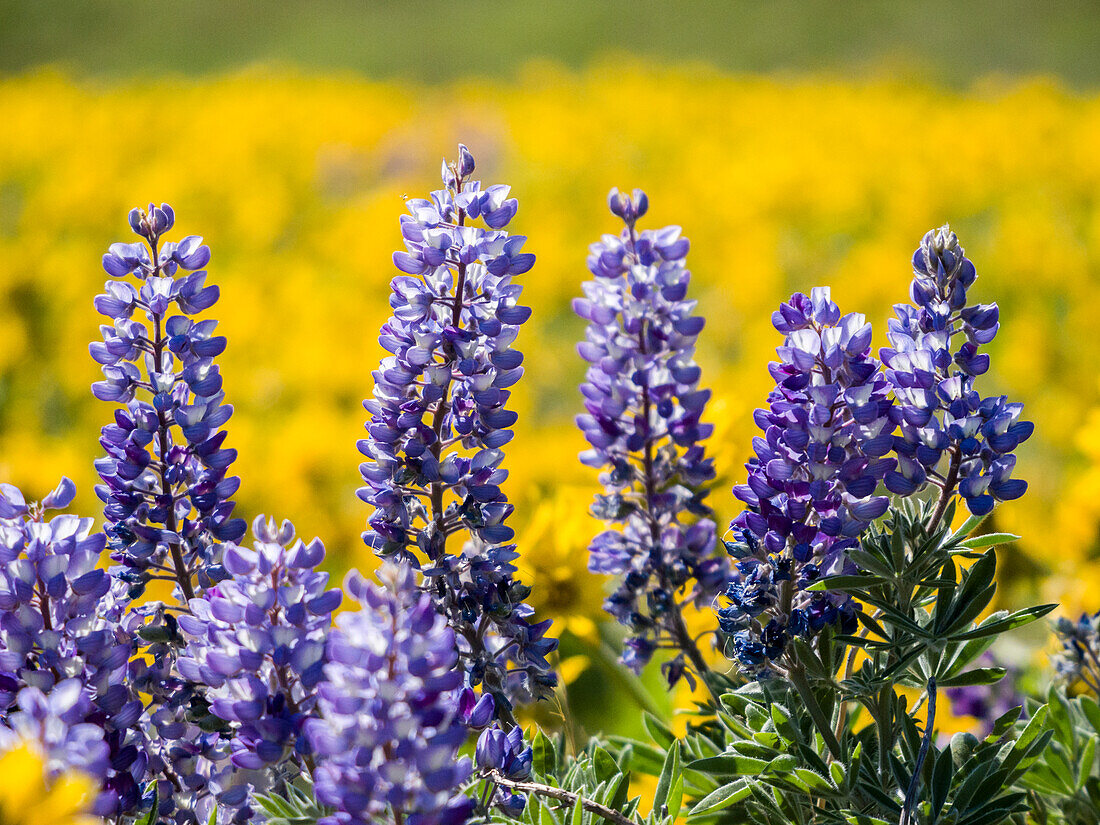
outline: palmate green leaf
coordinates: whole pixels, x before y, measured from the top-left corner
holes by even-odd
[[[661,720],[648,712],[643,712],[642,719],[643,726],[655,744],[667,751],[676,739],[674,735],[667,725]]]
[[[893,571],[888,563],[876,554],[857,548],[851,548],[848,552],[849,557],[861,568],[866,570],[886,580],[890,579],[893,575]]]
[[[1088,696],[1082,696],[1077,699],[1078,705],[1087,720],[1095,732],[1100,733],[1100,705],[1095,700]]]
[[[1096,737],[1089,737],[1082,751],[1081,756],[1076,767],[1077,778],[1076,791],[1081,791],[1091,775],[1095,760],[1097,741]]]
[[[666,803],[669,815],[675,820],[680,814],[682,806],[684,787],[684,779],[682,775],[677,777],[669,793],[667,803]]]
[[[689,813],[690,817],[713,812],[730,806],[749,796],[752,792],[752,786],[749,780],[745,778],[740,778],[721,787],[709,794],[693,807]]]
[[[939,681],[956,675],[986,652],[995,640],[989,637],[982,639],[969,640],[963,643],[951,644],[945,648],[946,654],[943,661],[946,663],[946,667],[940,669]]]
[[[152,783],[152,790],[153,794],[151,807],[147,814],[142,817],[137,821],[136,825],[155,825],[159,806],[159,793],[157,789],[156,783]]]
[[[557,772],[557,762],[554,742],[541,730],[537,730],[532,743],[532,767],[537,774],[544,776],[551,776]]]
[[[1070,749],[1074,740],[1074,733],[1072,715],[1070,704],[1053,684],[1048,691],[1047,700],[1047,706],[1049,710],[1049,718],[1057,739],[1065,748]]]
[[[951,787],[953,776],[953,764],[951,748],[936,752],[935,748],[931,749],[930,758],[934,760],[929,793],[933,819],[937,817],[945,804]]]
[[[753,776],[765,772],[771,763],[769,760],[740,755],[735,753],[729,753],[696,761],[689,764],[686,768],[702,773],[715,776]]]
[[[989,533],[967,539],[958,543],[960,547],[974,550],[1003,545],[1015,542],[1022,537],[1009,533]]]
[[[972,593],[960,592],[953,602],[949,611],[945,614],[936,618],[941,620],[935,632],[937,636],[948,636],[959,631],[964,631],[970,628],[972,623],[986,608],[992,600],[996,592],[996,584],[990,583],[982,590]]]
[[[962,641],[986,637],[999,634],[1028,624],[1046,615],[1056,608],[1058,604],[1047,604],[1021,609],[1005,616],[1000,613],[989,617],[971,631],[953,634],[949,637],[953,641]]]
[[[988,516],[976,516],[972,515],[948,538],[946,544],[959,544],[969,536]]]
[[[769,761],[779,755],[778,751],[773,747],[766,746],[754,741],[735,741],[729,746],[737,753],[746,756],[765,760]],[[754,736],[766,736],[767,734],[759,733]]]
[[[628,738],[615,736],[607,738],[610,743],[624,748],[628,746],[631,748],[631,767],[639,772],[654,776],[659,775],[666,755],[663,750]]]
[[[951,677],[937,678],[937,683],[940,688],[957,687],[992,684],[1001,680],[1007,672],[1006,668],[998,667],[989,667],[987,668],[978,668],[955,675]]]
[[[592,762],[597,782],[604,782],[620,775],[620,769],[618,764],[614,758],[605,750],[601,747],[597,746],[594,750]]]
[[[1015,723],[1019,718],[1023,710],[1021,705],[1011,709],[996,719],[990,732],[985,741],[990,742],[995,742],[999,740],[1007,733],[1011,730]]]
[[[578,796],[573,808],[570,818],[570,825],[583,825],[585,818],[585,812],[583,806],[583,797]]]
[[[820,774],[807,768],[795,768],[793,775],[797,777],[810,791],[817,794],[836,795],[839,791],[830,781]]]
[[[681,778],[680,755],[680,742],[674,740],[668,751],[657,785],[653,802],[653,809],[658,810],[667,803],[669,793],[674,782]]]
[[[885,585],[889,582],[882,577],[871,575],[839,575],[823,578],[804,589],[811,591],[820,591],[861,592],[868,587]]]

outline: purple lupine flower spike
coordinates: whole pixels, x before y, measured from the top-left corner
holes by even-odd
[[[394,264],[403,274],[392,280],[392,316],[381,329],[380,343],[390,354],[374,373],[374,396],[366,401],[368,437],[357,445],[367,460],[360,468],[365,484],[358,495],[374,507],[363,540],[382,557],[422,566],[426,589],[455,632],[460,655],[469,683],[493,695],[498,713],[509,719],[512,703],[545,697],[556,683],[546,656],[556,648],[556,640],[546,636],[548,623],[530,623],[531,608],[523,602],[529,590],[515,579],[513,529],[505,523],[513,509],[500,486],[506,477],[502,448],[512,439],[516,413],[508,409],[510,387],[522,377],[522,354],[512,346],[530,310],[518,303],[522,287],[513,280],[533,267],[534,256],[521,250],[526,239],[503,230],[518,209],[506,186],[487,187],[469,178],[475,166],[469,151],[462,145],[458,164],[442,166],[444,187],[426,199],[410,199],[400,225],[406,248],[394,254]],[[455,533],[465,545],[456,553],[447,543]]]
[[[895,439],[898,467],[886,475],[885,484],[894,493],[907,496],[923,489],[930,481],[944,489],[940,500],[944,506],[956,488],[974,516],[989,513],[996,502],[1019,498],[1026,489],[1026,482],[1012,478],[1015,462],[1014,450],[1033,433],[1033,423],[1021,419],[1022,404],[1008,402],[1006,396],[982,398],[974,388],[975,378],[989,370],[989,356],[978,349],[992,341],[1000,326],[998,305],[967,304],[967,292],[976,279],[976,271],[949,226],[927,233],[913,256],[912,304],[895,305],[896,318],[889,321],[890,348],[882,348],[881,356],[897,402],[891,414],[901,430]],[[940,463],[946,455],[946,470],[940,474]]]
[[[599,478],[607,491],[596,499],[593,514],[622,528],[601,532],[591,543],[589,570],[621,577],[604,607],[632,632],[624,648],[623,661],[639,672],[658,646],[670,644],[682,652],[665,669],[671,683],[681,678],[685,654],[700,674],[708,669],[685,628],[677,595],[686,589],[697,604],[709,604],[727,582],[726,559],[714,557],[717,530],[703,501],[715,472],[702,444],[713,428],[700,420],[711,392],[699,388],[700,370],[693,360],[696,339],[705,319],[693,314],[697,302],[686,297],[690,274],[683,263],[689,247],[678,226],[636,232],[635,221],[647,212],[648,199],[639,189],[629,196],[612,189],[608,206],[627,225],[619,235],[608,235],[592,246],[587,265],[595,277],[584,285],[585,297],[574,301],[574,311],[589,322],[579,353],[589,364],[582,390],[587,412],[576,419],[592,449],[580,454],[583,464],[605,470]]]
[[[224,575],[217,564],[217,544],[239,539],[245,531],[245,521],[231,517],[239,479],[227,474],[237,452],[224,446],[226,432],[221,429],[233,411],[224,401],[221,376],[213,359],[225,349],[225,338],[214,334],[217,321],[192,318],[218,301],[219,287],[205,284],[210,251],[196,235],[177,242],[161,242],[176,220],[172,209],[166,204],[130,212],[130,225],[143,242],[112,245],[102,261],[105,271],[117,280],[108,282],[94,306],[112,322],[101,327],[104,341],[91,344],[91,356],[102,365],[104,378],[91,387],[99,399],[124,405],[116,410],[114,423],[103,427],[101,443],[107,455],[95,463],[103,482],[96,492],[104,502],[105,529],[113,558],[129,569],[122,574],[132,585],[132,596],[140,595],[153,568],[170,568],[185,601],[195,595],[196,582],[203,588]]]
[[[178,617],[188,645],[176,663],[181,676],[204,686],[211,713],[231,725],[233,764],[248,770],[274,769],[295,753],[300,768],[306,767],[307,743],[298,735],[304,720],[312,711],[316,700],[315,689],[322,676],[326,635],[342,591],[328,588],[328,574],[315,570],[324,557],[324,548],[318,538],[308,544],[295,538],[294,526],[286,521],[279,525],[261,516],[253,522],[254,550],[227,544],[223,563],[233,578],[220,582],[189,603],[191,613]]]
[[[403,819],[411,825],[462,825],[472,812],[474,801],[460,792],[473,769],[470,760],[457,754],[468,733],[462,711],[463,679],[452,629],[436,610],[430,596],[417,588],[413,569],[408,565],[384,562],[375,585],[353,572],[346,581],[346,590],[361,606],[361,610],[339,614],[328,640],[328,659],[318,691],[319,718],[306,719],[305,732],[321,763],[314,774],[317,799],[337,809],[336,815],[321,820],[322,825],[358,825]]]
[[[44,750],[59,769],[74,766],[101,780],[102,787],[93,807],[99,815],[114,816],[135,811],[141,799],[147,767],[146,744],[138,724],[144,704],[124,678],[135,649],[141,619],[129,609],[127,586],[97,566],[105,543],[104,534],[92,532],[93,519],[64,514],[47,518],[46,511],[66,508],[75,495],[75,486],[67,477],[40,503],[27,503],[17,487],[0,484],[0,719],[13,726],[41,726]]]
[[[782,669],[781,659],[792,636],[812,637],[827,625],[840,625],[846,632],[855,628],[855,609],[850,597],[835,593],[805,592],[820,577],[849,571],[853,567],[844,552],[857,544],[859,535],[887,509],[888,498],[875,495],[876,488],[896,462],[887,456],[892,447],[894,426],[890,418],[889,386],[870,353],[871,327],[859,313],[842,316],[827,288],[815,288],[809,297],[799,292],[773,314],[773,325],[787,337],[777,350],[780,360],[768,366],[777,386],[768,397],[769,408],[757,410],[754,417],[764,436],[753,439],[755,456],[749,460],[747,483],[734,488],[734,493],[747,507],[731,524],[737,540],[726,545],[737,561],[724,597],[729,604],[717,610],[722,631],[730,635],[734,657],[745,674],[759,678]]]

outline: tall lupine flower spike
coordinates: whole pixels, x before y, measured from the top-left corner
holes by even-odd
[[[584,284],[585,297],[574,301],[574,311],[589,322],[579,353],[589,364],[582,390],[587,412],[576,419],[592,449],[580,454],[583,464],[604,470],[599,478],[607,491],[596,499],[593,514],[617,526],[596,536],[590,547],[589,570],[620,577],[604,608],[632,631],[624,646],[623,661],[637,673],[660,646],[680,651],[665,667],[671,684],[685,672],[685,657],[699,674],[707,673],[707,665],[685,627],[682,610],[685,603],[710,604],[726,583],[728,570],[725,558],[715,558],[716,532],[710,509],[702,502],[715,472],[702,444],[713,428],[700,420],[711,392],[699,388],[700,370],[693,360],[696,339],[705,320],[693,314],[697,302],[686,297],[690,274],[684,264],[689,245],[678,226],[638,232],[634,224],[648,209],[647,195],[636,189],[631,197],[612,190],[609,199],[610,210],[626,224],[620,235],[606,235],[591,248],[587,264],[595,279]]]
[[[381,556],[423,566],[426,588],[453,629],[469,683],[493,695],[502,718],[509,719],[512,703],[547,696],[556,682],[546,657],[558,643],[545,635],[550,622],[530,624],[531,608],[523,602],[530,590],[515,579],[513,531],[505,522],[513,510],[500,486],[506,477],[501,448],[512,439],[516,413],[507,408],[511,386],[522,377],[522,354],[511,346],[531,310],[518,304],[521,288],[512,278],[531,269],[535,256],[521,251],[526,239],[504,231],[518,208],[506,185],[485,188],[471,178],[475,161],[463,145],[458,164],[443,164],[443,188],[426,199],[409,200],[400,226],[407,250],[394,253],[394,263],[404,274],[392,280],[394,316],[381,327],[380,344],[391,353],[374,373],[374,396],[363,403],[371,417],[359,449],[369,459],[360,468],[365,484],[358,495],[374,507],[363,540]],[[448,547],[449,537],[465,542],[460,552]],[[470,224],[480,218],[488,229]]]
[[[204,285],[210,250],[194,234],[177,243],[161,241],[174,224],[174,213],[168,204],[130,212],[130,226],[143,242],[113,244],[103,259],[104,270],[113,278],[94,302],[98,311],[113,322],[101,327],[104,341],[91,344],[91,354],[103,367],[104,379],[91,387],[99,399],[126,405],[115,412],[115,422],[103,428],[101,442],[107,456],[96,463],[103,483],[96,491],[105,504],[104,514],[112,557],[130,569],[124,574],[138,596],[150,578],[166,577],[177,582],[183,601],[194,597],[196,584],[203,588],[225,575],[217,566],[216,544],[239,539],[245,531],[245,521],[232,518],[232,500],[240,480],[226,474],[237,452],[223,446],[227,432],[221,429],[233,411],[224,402],[220,372],[212,359],[225,349],[226,339],[214,334],[217,321],[192,318],[218,301],[219,287]]]
[[[734,487],[734,493],[747,507],[730,525],[737,539],[726,546],[737,561],[725,596],[729,605],[718,610],[720,626],[730,637],[733,654],[743,672],[757,678],[787,669],[782,657],[792,636],[812,637],[826,626],[839,624],[845,632],[854,630],[856,614],[852,599],[838,593],[806,592],[806,588],[823,576],[855,571],[845,552],[887,507],[888,498],[874,495],[877,485],[894,466],[894,459],[884,457],[892,448],[894,426],[890,418],[889,386],[870,354],[871,327],[860,314],[841,315],[827,288],[815,288],[809,297],[799,292],[773,314],[773,326],[787,337],[777,350],[780,360],[768,366],[777,385],[768,397],[769,408],[757,410],[754,417],[764,436],[753,439],[755,456],[748,461],[748,483]]]
[[[927,233],[913,256],[912,304],[895,305],[896,319],[890,319],[888,337],[892,346],[880,352],[897,401],[891,417],[901,428],[895,441],[898,469],[887,474],[885,482],[890,491],[907,496],[931,483],[941,488],[941,495],[931,523],[937,524],[957,488],[973,515],[988,514],[996,502],[1018,498],[1026,491],[1026,481],[1011,478],[1016,463],[1014,450],[1033,433],[1033,423],[1021,420],[1022,404],[1008,402],[1005,396],[982,398],[974,388],[975,378],[987,372],[990,358],[978,349],[993,340],[1000,326],[997,304],[967,304],[967,291],[976,279],[976,268],[966,256],[955,235],[947,225]]]
[[[418,591],[411,566],[386,562],[378,572],[379,586],[352,572],[344,587],[361,605],[360,611],[340,613],[329,637],[325,679],[318,688],[320,718],[307,719],[305,730],[320,761],[314,776],[317,798],[338,812],[322,820],[322,825],[366,825],[383,821],[421,825],[459,825],[466,822],[475,803],[459,789],[473,771],[469,757],[457,757],[468,731],[464,718],[462,680],[453,631],[437,612],[429,595]]]
[[[286,520],[280,525],[261,516],[253,522],[254,550],[226,544],[224,566],[233,577],[214,586],[188,604],[192,614],[178,617],[188,645],[176,664],[182,676],[205,687],[211,713],[232,725],[232,762],[244,769],[273,768],[295,753],[301,767],[308,766],[309,752],[305,738],[298,735],[316,700],[315,689],[322,677],[326,634],[342,596],[340,589],[328,589],[328,574],[315,570],[324,557],[324,547],[318,538],[308,544],[296,539],[293,525]]]
[[[0,485],[0,724],[41,728],[44,749],[57,770],[67,766],[81,769],[103,782],[95,807],[97,813],[110,816],[134,811],[141,799],[147,762],[144,740],[136,724],[144,708],[125,680],[128,663],[134,653],[140,618],[128,610],[127,586],[97,566],[106,540],[102,533],[92,533],[93,519],[64,514],[47,519],[46,511],[67,508],[75,495],[75,486],[67,477],[41,502],[28,504],[14,485]],[[66,736],[63,727],[73,726]]]

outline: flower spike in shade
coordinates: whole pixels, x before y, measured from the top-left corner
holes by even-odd
[[[720,627],[731,637],[731,650],[743,673],[757,679],[781,671],[788,641],[795,636],[811,638],[828,625],[840,625],[846,632],[853,629],[856,619],[853,601],[843,594],[805,590],[823,576],[852,571],[845,551],[856,545],[862,532],[887,509],[888,498],[874,494],[879,483],[895,462],[886,456],[893,444],[888,385],[870,353],[871,327],[861,314],[841,315],[827,288],[814,288],[810,296],[798,292],[773,314],[773,325],[786,339],[777,350],[780,360],[768,365],[776,386],[768,397],[768,409],[758,409],[754,417],[763,435],[754,439],[754,457],[749,460],[747,483],[734,488],[734,493],[747,507],[730,525],[737,539],[727,545],[737,562],[724,596],[727,606],[718,609]]]
[[[693,360],[696,339],[705,319],[693,314],[697,303],[686,296],[690,277],[684,261],[689,245],[678,226],[637,232],[634,223],[648,210],[648,198],[638,189],[630,196],[611,190],[609,208],[627,224],[619,235],[608,235],[592,246],[587,264],[595,278],[584,285],[585,297],[574,301],[574,311],[589,323],[578,353],[590,364],[582,388],[586,412],[576,420],[592,448],[580,455],[583,464],[601,469],[605,494],[598,496],[592,513],[615,526],[595,537],[590,546],[590,571],[618,576],[617,587],[604,606],[629,631],[622,660],[637,673],[660,645],[680,651],[665,670],[672,684],[684,673],[685,656],[699,675],[708,672],[700,651],[687,632],[681,612],[686,601],[708,605],[726,583],[726,560],[714,557],[717,531],[703,500],[715,472],[702,444],[713,428],[700,422],[710,391],[699,388],[700,370]]]
[[[215,335],[216,321],[193,318],[218,300],[219,287],[204,285],[210,252],[199,236],[189,236],[178,242],[161,242],[176,220],[172,208],[164,204],[130,212],[130,226],[143,242],[112,245],[103,259],[103,267],[112,278],[94,304],[112,323],[101,326],[103,341],[91,344],[91,356],[102,365],[104,377],[91,388],[98,399],[123,405],[115,410],[114,423],[104,426],[100,442],[107,454],[95,464],[103,482],[96,491],[104,503],[105,528],[113,558],[129,569],[122,576],[132,584],[132,596],[140,595],[154,567],[171,569],[184,602],[224,574],[217,563],[219,542],[239,540],[246,528],[243,520],[231,517],[240,480],[227,474],[237,451],[224,446],[226,432],[222,428],[233,412],[224,402],[221,375],[213,359],[225,349],[226,338]]]
[[[999,328],[999,310],[996,304],[967,304],[968,292],[978,274],[954,234],[947,225],[927,233],[913,256],[912,304],[895,305],[896,318],[888,322],[891,347],[882,349],[881,356],[897,402],[891,416],[901,429],[894,441],[899,465],[884,480],[892,492],[906,496],[922,489],[931,481],[943,489],[934,519],[937,523],[956,488],[973,515],[986,515],[996,502],[1016,499],[1026,491],[1026,481],[1011,478],[1016,463],[1014,450],[1033,433],[1033,423],[1021,419],[1022,404],[1009,402],[1005,396],[982,398],[975,389],[975,379],[989,369],[990,358],[978,349],[992,341]],[[947,469],[940,473],[941,458]]]
[[[556,681],[546,657],[558,643],[546,635],[549,623],[530,623],[531,608],[523,602],[530,590],[515,579],[513,529],[505,523],[513,509],[500,486],[507,476],[502,448],[512,439],[516,413],[507,408],[511,386],[521,379],[523,355],[512,346],[531,310],[518,304],[521,288],[513,279],[531,269],[535,257],[521,250],[526,239],[504,230],[518,208],[506,185],[487,187],[471,179],[474,159],[463,145],[458,164],[443,164],[443,188],[426,199],[410,199],[400,225],[406,248],[394,254],[393,261],[402,274],[392,281],[393,316],[381,327],[380,343],[390,354],[374,373],[374,396],[363,403],[370,416],[367,437],[357,445],[367,460],[360,468],[365,484],[358,495],[373,507],[363,539],[380,557],[405,561],[423,568],[424,586],[453,629],[468,682],[493,695],[498,713],[509,719],[511,704],[548,696]]]
[[[386,821],[406,821],[411,825],[463,825],[475,803],[460,790],[473,771],[469,757],[458,757],[458,750],[468,735],[462,707],[462,679],[453,633],[428,596],[416,587],[414,570],[408,565],[388,562],[378,572],[379,585],[367,581],[354,572],[346,580],[345,590],[361,605],[361,610],[339,614],[328,642],[328,660],[318,692],[319,717],[306,720],[306,733],[321,762],[315,774],[317,799],[337,809],[337,815],[321,821],[338,825],[363,825]]]

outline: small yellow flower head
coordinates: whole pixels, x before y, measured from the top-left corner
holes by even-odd
[[[36,743],[15,738],[7,747],[0,746],[0,776],[4,777],[0,785],[0,825],[101,825],[102,820],[87,813],[95,798],[96,784],[91,777],[76,771],[65,772],[51,781],[47,778],[45,761]]]

